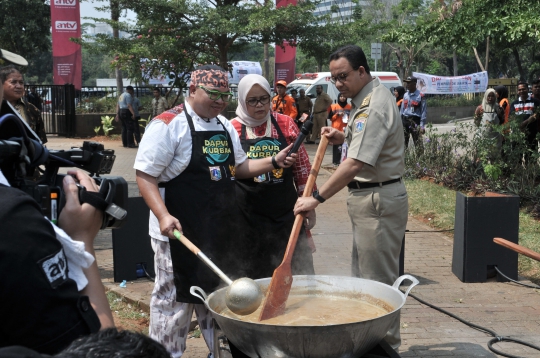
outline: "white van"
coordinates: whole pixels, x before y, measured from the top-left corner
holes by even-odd
[[[295,75],[295,80],[288,84],[287,91],[290,95],[290,90],[295,89],[299,92],[300,89],[304,89],[308,97],[312,98],[312,102],[316,97],[316,86],[320,84],[323,88],[323,91],[327,93],[332,99],[334,103],[337,103],[338,95],[339,92],[335,86],[335,85],[330,82],[331,72],[321,72],[317,73],[307,73]],[[402,86],[402,82],[396,72],[392,72],[372,71],[371,75],[378,78],[382,84],[392,91],[394,87]]]

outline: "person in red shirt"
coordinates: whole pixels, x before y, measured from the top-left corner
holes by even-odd
[[[239,277],[245,276],[254,279],[271,277],[274,270],[282,261],[295,218],[293,208],[298,197],[302,195],[307,181],[311,166],[306,149],[301,145],[298,151],[298,157],[295,164],[287,169],[279,168],[255,177],[236,181],[237,204],[242,214],[238,221],[238,225],[246,239],[245,252],[242,256],[244,272]],[[270,110],[270,86],[267,80],[259,75],[251,74],[242,78],[238,86],[238,106],[236,111],[237,117],[230,121],[239,134],[241,144],[249,159],[259,159],[274,155],[273,153],[294,143],[300,132],[292,117]],[[314,274],[312,253],[314,249],[313,241],[308,231],[315,223],[315,212],[311,211],[307,216],[299,237],[292,263],[293,274]]]
[[[331,122],[331,126],[336,129],[343,132],[347,124],[351,109],[351,105],[347,103],[347,99],[344,95],[340,93],[338,97],[338,103],[330,105],[330,110],[328,118]],[[336,166],[341,163],[341,159],[342,145],[333,145],[333,165]]]

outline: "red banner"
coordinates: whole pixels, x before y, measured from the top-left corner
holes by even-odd
[[[51,0],[51,16],[52,38],[53,62],[53,82],[58,85],[69,84],[73,84],[76,89],[81,89],[82,75],[82,69],[81,46],[70,41],[72,37],[81,38],[79,0]]]
[[[274,83],[280,80],[284,80],[288,83],[292,82],[295,78],[295,67],[296,51],[296,47],[290,46],[288,42],[283,41],[284,49],[277,44],[275,48],[275,79]],[[277,0],[276,7],[279,8],[290,4],[295,5],[297,4],[297,0]]]

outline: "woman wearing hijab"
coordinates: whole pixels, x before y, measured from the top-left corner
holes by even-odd
[[[297,162],[290,168],[284,169],[280,168],[251,179],[236,180],[237,201],[242,216],[239,220],[245,251],[240,259],[242,272],[239,277],[245,276],[253,279],[271,277],[275,268],[281,264],[295,218],[292,211],[297,199],[303,193],[311,167],[308,155],[302,144],[299,149]],[[299,129],[293,119],[288,116],[270,111],[271,92],[269,82],[260,75],[251,74],[243,77],[238,86],[238,106],[236,112],[237,116],[231,122],[238,133],[244,150],[250,159],[265,158],[294,142],[299,134]],[[292,263],[292,274],[314,274],[312,253],[314,249],[313,240],[309,241],[306,229],[310,229],[315,223],[315,215],[314,211],[308,215],[299,237]]]
[[[396,103],[399,109],[400,108],[403,101],[403,97],[406,91],[404,87],[400,86],[398,86],[394,88],[394,94],[396,98]]]
[[[504,120],[504,113],[501,111],[496,99],[496,90],[491,88],[485,92],[483,99],[482,104],[478,106],[475,112],[475,121],[478,121],[486,137],[492,139],[496,148],[500,148],[502,143],[501,134],[492,128],[493,126],[502,124]]]
[[[343,132],[347,124],[351,109],[351,104],[347,104],[347,99],[341,92],[338,96],[338,102],[331,105],[329,114],[328,118],[331,122],[331,126],[336,129]],[[333,166],[338,166],[341,162],[342,145],[333,145]]]

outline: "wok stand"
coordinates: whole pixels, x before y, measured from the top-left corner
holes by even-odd
[[[213,358],[250,358],[243,353],[229,341],[214,319],[214,347]],[[400,358],[401,356],[383,339],[381,342],[361,357],[357,358]]]

